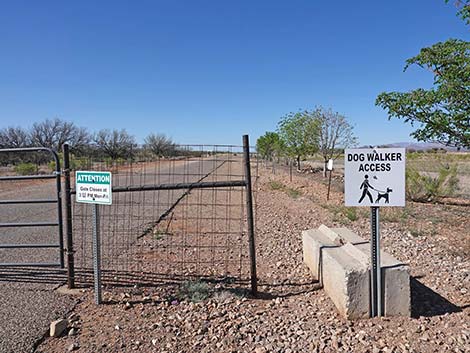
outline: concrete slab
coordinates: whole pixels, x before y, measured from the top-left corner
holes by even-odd
[[[384,285],[384,291],[383,295],[385,316],[411,316],[411,294],[410,283],[409,266],[401,262],[389,254],[381,250],[381,265],[382,281]],[[356,245],[357,250],[358,249],[365,255],[370,253],[370,245],[368,243]]]
[[[335,228],[331,229],[323,225],[318,228],[302,232],[304,262],[309,268],[314,278],[319,280],[341,314],[348,319],[368,318],[370,314],[370,244],[353,232],[346,228]],[[402,263],[386,252],[382,251],[381,256],[382,278],[384,288],[383,299],[385,316],[411,316],[411,309],[410,279],[408,266]]]
[[[349,319],[369,318],[369,270],[366,262],[360,257],[359,259],[352,255],[353,250],[345,251],[345,247],[355,247],[351,244],[340,247],[323,249],[322,265],[323,273],[322,283],[325,290],[335,305],[342,316]]]
[[[310,270],[314,279],[320,281],[322,276],[321,275],[321,261],[322,249],[337,246],[334,241],[320,230],[311,229],[311,230],[302,231],[303,254],[303,258],[304,262]]]
[[[368,241],[364,239],[349,229],[345,227],[340,227],[342,228],[331,228],[331,230],[343,239],[344,243],[350,243],[354,245],[368,243]]]

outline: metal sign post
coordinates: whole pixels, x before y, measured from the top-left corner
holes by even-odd
[[[101,274],[101,260],[100,237],[100,229],[99,204],[112,205],[112,191],[111,180],[112,176],[110,172],[82,171],[76,171],[76,202],[91,203],[93,206],[92,210],[93,224],[93,235],[92,239],[93,249],[94,286],[95,304],[102,304]]]
[[[370,271],[371,279],[371,317],[382,316],[384,312],[382,302],[382,297],[383,291],[382,284],[380,252],[380,240],[379,217],[379,207],[371,207],[371,273]]]
[[[366,148],[361,149],[345,149],[345,205],[354,207],[361,206],[369,206],[371,210],[371,258],[370,281],[370,317],[384,316],[384,289],[381,270],[380,249],[379,206],[405,206],[405,173],[406,151],[402,148]]]
[[[102,302],[101,274],[101,262],[100,239],[100,232],[99,209],[99,204],[93,204],[93,210],[92,214],[93,218],[93,256],[94,278],[94,294],[96,304],[101,304]]]

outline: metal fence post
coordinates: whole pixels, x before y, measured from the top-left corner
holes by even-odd
[[[249,139],[248,135],[243,135],[244,168],[245,172],[246,190],[246,200],[247,216],[248,230],[249,242],[250,264],[251,286],[251,292],[253,296],[257,296],[257,282],[256,259],[255,241],[254,220],[251,175],[250,154]]]
[[[65,193],[64,197],[65,205],[66,231],[66,244],[67,266],[67,280],[68,288],[71,289],[75,287],[75,276],[74,261],[73,238],[72,215],[71,195],[70,172],[70,163],[69,148],[68,144],[64,144],[63,147],[64,169],[63,171],[64,177],[64,183]]]
[[[100,233],[99,204],[93,204],[92,215],[93,213],[93,256],[94,278],[94,288],[95,304],[102,304],[101,274],[101,264]]]
[[[381,262],[380,257],[380,240],[379,217],[379,207],[372,206],[371,209],[371,275],[371,317],[379,317],[383,315],[382,298]]]

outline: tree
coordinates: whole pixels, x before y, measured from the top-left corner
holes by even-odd
[[[57,118],[52,120],[46,119],[45,121],[33,124],[30,133],[31,144],[35,146],[40,146],[60,150],[63,144],[67,143],[72,147],[77,150],[89,145],[91,139],[89,134],[86,129],[77,126],[72,122],[68,122]]]
[[[465,24],[470,24],[470,1],[458,0],[456,0],[455,3],[456,6],[459,10],[457,14],[467,23]],[[445,0],[446,3],[450,2],[448,1],[450,0]]]
[[[8,127],[0,130],[0,148],[17,148],[26,147],[30,145],[29,135],[27,131],[20,127]]]
[[[297,162],[297,168],[300,169],[300,159],[309,155],[316,153],[318,149],[319,129],[319,123],[312,111],[302,111],[304,112],[290,113],[283,117],[278,124],[278,132],[287,152],[288,156],[295,158]]]
[[[96,133],[93,139],[97,149],[113,160],[120,158],[130,158],[134,156],[135,150],[137,146],[134,136],[130,135],[125,129],[120,130],[112,130],[104,129]]]
[[[342,149],[356,145],[357,140],[353,133],[353,127],[347,120],[345,116],[331,110],[332,109],[326,110],[320,107],[315,110],[315,115],[319,122],[319,151],[323,158],[324,162],[323,172],[326,177],[326,167],[329,159],[337,159],[341,153]]]
[[[176,150],[176,146],[172,140],[164,134],[158,134],[150,133],[144,140],[144,147],[155,155],[159,157],[170,156],[174,154]]]
[[[376,100],[376,104],[387,110],[389,117],[403,118],[405,122],[420,123],[419,128],[411,135],[421,141],[434,141],[453,146],[470,148],[470,42],[455,39],[451,39],[444,42],[439,42],[427,48],[423,48],[418,55],[407,60],[404,70],[413,64],[429,70],[434,74],[434,87],[428,90],[420,88],[407,92],[395,92],[381,93]]]
[[[280,157],[283,149],[283,145],[278,133],[274,132],[266,132],[264,135],[259,137],[256,143],[257,152],[259,153],[262,158],[266,160],[271,161],[276,157]]]

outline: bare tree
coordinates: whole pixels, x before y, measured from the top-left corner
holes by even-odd
[[[30,143],[28,132],[24,129],[20,127],[8,127],[0,130],[0,148],[19,148],[28,146]]]
[[[119,158],[130,158],[134,156],[137,145],[134,136],[130,135],[125,129],[120,130],[112,130],[104,129],[96,133],[93,139],[95,144],[99,151],[100,151],[112,159],[115,160]]]
[[[144,147],[155,155],[160,157],[173,155],[175,153],[176,147],[174,143],[170,138],[163,134],[158,134],[150,133],[144,140]]]
[[[64,143],[67,143],[76,149],[79,149],[89,145],[91,139],[89,134],[85,128],[78,127],[72,122],[68,122],[57,118],[52,120],[48,119],[39,123],[34,123],[30,133],[30,138],[33,145],[51,148],[59,150]]]
[[[352,147],[357,144],[357,140],[353,133],[353,126],[347,121],[346,117],[336,112],[334,112],[330,109],[326,110],[320,107],[315,110],[315,114],[320,124],[319,135],[319,151],[322,156],[324,162],[323,171],[324,176],[326,176],[326,168],[329,159],[334,159],[338,158],[344,148]]]

